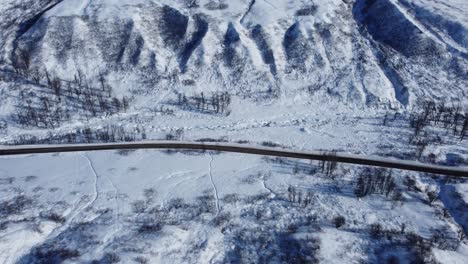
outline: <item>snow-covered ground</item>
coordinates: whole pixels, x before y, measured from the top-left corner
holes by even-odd
[[[453,166],[468,166],[468,83],[467,4],[462,0],[238,0],[234,1],[216,0],[2,0],[0,10],[0,144],[52,144],[152,140],[224,141],[302,150],[333,150],[364,155],[383,156]],[[419,263],[424,262],[467,263],[467,181],[400,171],[389,172],[339,164],[330,177],[319,164],[238,154],[158,151],[107,151],[100,152],[0,157],[0,262],[9,263],[106,263],[315,263]]]
[[[463,186],[468,183],[457,183],[408,172],[393,171],[396,188],[403,196],[374,194],[360,198],[355,196],[356,178],[363,168],[340,165],[331,177],[322,173],[319,164],[298,160],[276,159],[250,155],[191,152],[144,151],[140,150],[18,156],[0,159],[0,199],[1,205],[0,258],[6,263],[47,263],[61,261],[86,263],[97,259],[106,263],[119,259],[123,264],[145,259],[150,263],[158,263],[295,262],[347,263],[370,262],[379,263],[395,257],[404,262],[422,258],[426,261],[435,260],[445,263],[464,263],[468,255],[468,247],[462,235],[466,217],[456,217],[466,212],[466,197],[461,189],[448,190],[446,186]],[[346,222],[337,228],[334,221],[337,216],[343,216]],[[441,193],[443,199],[430,200],[430,192]],[[381,231],[370,231],[378,225]],[[458,206],[445,206],[457,202]]]

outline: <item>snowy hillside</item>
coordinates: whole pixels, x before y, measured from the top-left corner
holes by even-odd
[[[201,0],[153,1],[149,0],[127,1],[97,0],[32,1],[6,0],[1,9],[0,29],[4,37],[0,41],[0,135],[4,135],[2,142],[9,143],[34,137],[43,140],[102,129],[110,125],[121,131],[119,140],[145,138],[156,139],[183,134],[189,140],[223,137],[227,140],[272,141],[281,145],[314,149],[323,148],[368,153],[397,152],[383,150],[382,146],[405,144],[398,139],[414,117],[437,104],[435,125],[452,131],[456,138],[465,133],[468,79],[466,2],[460,0],[440,1],[399,1],[393,0],[359,1],[272,1],[223,1]],[[404,119],[390,129],[384,129],[380,124],[383,120]],[[66,142],[83,142],[74,136],[67,136]],[[445,155],[447,146],[438,146],[435,151]],[[450,140],[445,145],[460,145],[459,140]],[[443,119],[444,124],[438,124],[436,119]],[[431,136],[427,141],[440,140]]]
[[[467,76],[467,39],[466,2],[457,0],[439,2],[382,0],[374,1],[320,1],[246,0],[232,1],[194,0],[160,1],[147,0],[129,1],[100,0],[78,1],[72,0],[56,1],[38,6],[25,22],[15,24],[16,20],[27,19],[28,13],[18,17],[21,9],[16,6],[17,0],[10,1],[6,6],[5,31],[9,33],[1,51],[5,64],[17,60],[25,50],[31,55],[31,67],[47,71],[61,78],[72,80],[79,70],[91,79],[97,79],[100,73],[106,75],[114,87],[128,92],[129,84],[135,89],[147,89],[157,99],[163,90],[171,89],[178,92],[223,91],[249,96],[259,91],[278,93],[308,88],[353,102],[371,104],[380,101],[406,106],[423,96],[436,99],[459,99],[466,95]]]
[[[94,143],[151,140],[224,142],[298,150],[322,150],[393,158],[447,166],[468,166],[468,5],[466,0],[2,0],[0,5],[0,145]],[[468,180],[426,174],[348,165],[215,152],[134,150],[0,157],[0,263],[388,263],[468,263]]]

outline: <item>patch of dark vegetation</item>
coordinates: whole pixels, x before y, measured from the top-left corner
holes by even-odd
[[[310,5],[302,8],[296,11],[296,16],[312,16],[316,14],[317,12],[318,7],[314,5]]]
[[[4,178],[0,178],[0,185],[5,185],[12,184],[15,180],[15,178],[13,177],[8,177]]]
[[[228,194],[226,195],[222,198],[223,202],[228,203],[229,203],[233,204],[238,202],[242,200],[241,199],[238,194]]]
[[[410,158],[417,159],[421,161],[432,163],[437,163],[437,156],[433,153],[426,153],[429,145],[449,144],[453,144],[466,139],[468,132],[468,120],[467,109],[463,110],[460,103],[448,105],[444,101],[438,102],[427,100],[421,100],[413,110],[406,115],[403,115],[397,112],[394,113],[388,112],[383,116],[383,124],[386,126],[399,125],[403,124],[409,126],[412,132],[409,136],[408,141],[414,148]],[[463,165],[465,161],[461,160],[452,162],[447,160],[445,165],[455,166],[456,165]]]
[[[279,147],[283,147],[282,145],[271,141],[263,141],[261,144],[262,146],[275,148]]]
[[[154,233],[160,231],[162,229],[162,225],[159,223],[151,223],[153,224],[148,223],[144,223],[138,228],[138,232],[141,233]]]
[[[174,198],[164,203],[163,206],[153,203],[154,199],[152,195],[148,195],[145,191],[145,200],[138,200],[132,203],[132,210],[135,215],[136,231],[140,234],[148,234],[148,235],[159,232],[165,225],[174,225],[174,226],[192,223],[195,221],[200,221],[204,222],[204,214],[214,215],[215,211],[215,199],[211,190],[206,190],[204,194],[196,198],[194,203],[186,203],[182,198]],[[220,214],[218,219],[213,219],[211,223],[220,225],[231,218],[225,214]]]
[[[121,156],[128,156],[136,151],[136,149],[119,149],[121,150],[117,150],[116,153],[117,154]]]
[[[51,187],[50,189],[49,187],[49,192],[52,192],[53,193],[58,191],[60,189],[56,187]]]
[[[396,188],[396,184],[393,178],[391,170],[384,169],[378,168],[364,168],[360,173],[358,177],[357,184],[355,190],[355,195],[358,197],[363,197],[372,194],[383,194],[387,197],[396,193],[399,192]]]
[[[344,216],[340,215],[339,215],[335,217],[334,217],[332,221],[336,228],[339,228],[343,226],[346,222],[346,218]]]
[[[163,151],[163,153],[170,155],[175,154],[182,154],[192,156],[204,156],[207,152],[206,150],[202,150],[178,149],[168,149]],[[220,152],[210,151],[210,153],[214,155],[219,153]]]
[[[22,63],[21,76],[35,85],[35,90],[29,89],[21,89],[17,106],[17,112],[11,116],[12,120],[25,127],[36,127],[46,129],[53,129],[58,127],[63,123],[75,118],[88,120],[101,115],[113,115],[119,112],[128,110],[129,104],[129,99],[124,96],[121,100],[113,95],[113,88],[108,82],[103,73],[95,80],[88,79],[81,71],[78,71],[73,80],[66,80],[53,75],[45,69],[32,69],[30,63]],[[26,50],[22,50],[21,53],[30,53]],[[21,57],[27,57],[27,55],[17,55]]]
[[[171,130],[171,132],[167,133],[165,139],[168,140],[173,141],[177,141],[182,139],[184,134],[184,130],[182,129],[179,129],[175,130]]]
[[[28,263],[41,264],[57,264],[65,262],[65,261],[75,259],[81,255],[78,250],[70,249],[65,247],[47,248],[40,248],[40,247],[32,250],[31,254],[27,258],[23,258],[17,263],[24,264]]]
[[[218,1],[210,0],[206,5],[205,3],[205,8],[209,10],[224,10],[228,8],[230,6],[223,1]]]
[[[316,196],[310,191],[304,192],[304,193],[293,186],[289,186],[287,190],[288,199],[291,203],[295,203],[304,207],[306,207],[312,204],[313,204],[316,199]]]
[[[62,224],[65,223],[66,219],[61,215],[55,212],[41,212],[40,215],[41,218],[51,221]]]
[[[229,142],[226,137],[222,137],[217,139],[213,138],[203,138],[195,140],[195,142]]]
[[[200,113],[209,114],[220,114],[228,116],[230,113],[229,107],[231,103],[231,95],[226,92],[222,92],[212,93],[211,96],[206,96],[203,92],[198,95],[188,96],[182,93],[177,94],[177,101],[168,101],[169,104],[177,106],[183,110],[190,111],[195,111]]]
[[[137,127],[132,130],[127,130],[121,126],[113,125],[110,125],[96,129],[89,128],[77,129],[75,131],[64,134],[49,134],[43,138],[39,138],[35,136],[25,134],[17,136],[10,144],[16,145],[35,144],[52,144],[75,143],[91,143],[114,142],[132,142],[146,139],[146,134],[145,129],[141,127]]]
[[[26,176],[24,180],[26,182],[30,182],[35,180],[39,177],[32,175],[28,175],[30,176]]]
[[[405,263],[422,263],[435,264],[439,263],[435,258],[432,252],[434,245],[430,240],[425,239],[417,234],[411,233],[400,235],[395,234],[391,236],[392,231],[383,231],[383,229],[379,235],[380,242],[379,240],[378,246],[374,251],[376,259],[386,259],[392,263],[400,263],[400,260]]]
[[[99,260],[94,260],[90,263],[95,264],[110,264],[117,263],[121,262],[121,260],[120,256],[116,253],[112,252],[113,253],[105,253],[103,257]]]
[[[71,225],[56,236],[50,238],[33,248],[26,254],[21,257],[17,262],[19,264],[51,264],[69,262],[83,263],[79,259],[83,252],[90,252],[94,249],[101,243],[96,234],[96,228],[102,226],[103,221],[107,221],[108,215],[103,214],[88,222],[81,222]]]
[[[224,262],[229,263],[309,263],[318,263],[317,253],[320,248],[319,240],[311,236],[306,236],[299,238],[294,236],[296,228],[289,229],[289,231],[271,230],[262,230],[239,228],[225,234],[225,241],[228,245],[230,249],[225,257]]]
[[[141,264],[145,264],[149,263],[149,259],[146,258],[142,256],[137,256],[139,257],[135,257],[133,260],[137,263]]]
[[[10,200],[6,201],[0,203],[0,217],[5,218],[11,215],[19,215],[23,213],[26,209],[30,208],[33,204],[33,200],[30,198],[24,195],[18,195],[16,196]]]
[[[338,163],[336,159],[336,151],[331,151],[333,152],[326,153],[324,153],[330,157],[330,160],[323,160],[319,162],[319,166],[321,169],[322,173],[323,173],[328,177],[332,179],[335,179],[336,175],[334,173],[338,167]]]
[[[433,101],[423,101],[420,107],[415,110],[410,116],[409,121],[410,125],[414,130],[413,138],[410,138],[410,142],[416,142],[417,138],[426,126],[431,126],[443,128],[447,130],[447,133],[457,136],[462,140],[466,137],[468,126],[468,116],[462,112],[462,108],[460,104],[449,106],[443,102],[437,103]]]
[[[393,261],[397,261],[401,260],[405,263],[438,263],[434,257],[432,248],[437,248],[443,250],[456,250],[462,240],[458,239],[456,232],[450,231],[448,227],[440,230],[431,230],[431,234],[429,238],[425,238],[415,233],[411,232],[405,233],[406,225],[403,224],[399,230],[385,229],[384,228],[379,221],[369,226],[369,234],[371,238],[375,240],[374,244],[378,246],[373,251],[376,259],[390,259]],[[399,258],[390,258],[393,256],[399,256]]]

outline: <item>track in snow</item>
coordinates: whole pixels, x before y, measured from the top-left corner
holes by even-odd
[[[210,158],[209,167],[209,175],[211,183],[213,187],[215,197],[216,207],[216,216],[218,216],[220,210],[219,201],[218,191],[213,179],[212,171],[212,167],[213,157],[210,152],[209,154]]]

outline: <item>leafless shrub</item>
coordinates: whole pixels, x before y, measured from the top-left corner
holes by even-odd
[[[12,184],[15,180],[15,178],[13,177],[8,177],[6,178],[0,178],[0,185]]]
[[[136,149],[120,149],[122,150],[118,150],[117,149],[116,154],[123,156],[127,156],[136,151]]]
[[[64,248],[66,247],[58,247],[54,248],[50,247],[41,247],[34,249],[31,255],[37,262],[33,262],[36,263],[61,263],[67,260],[73,259],[78,257],[81,255],[79,251],[74,249]]]
[[[38,186],[36,187],[32,190],[34,192],[32,193],[36,193],[39,192],[43,190],[43,187]]]
[[[157,195],[157,193],[155,189],[153,188],[149,188],[144,190],[144,195],[147,204],[152,204],[154,201]]]
[[[406,236],[406,245],[409,249],[411,254],[410,259],[411,263],[437,263],[435,260],[434,256],[432,254],[431,244],[423,238],[420,236],[414,233],[408,233]]]
[[[221,226],[222,226],[229,222],[232,217],[231,213],[227,212],[223,212],[219,214],[213,219],[213,224],[218,227]]]
[[[113,253],[105,253],[105,255],[98,261],[95,263],[104,264],[108,264],[119,263],[121,260],[120,256],[116,253],[112,252]]]
[[[369,231],[372,238],[376,239],[380,239],[381,238],[383,234],[383,230],[381,224],[377,223],[373,223],[375,224],[371,224],[370,227]]]
[[[152,223],[148,222],[143,224],[138,228],[138,232],[141,233],[152,233],[157,232],[161,230],[163,226],[159,223]]]
[[[145,201],[141,200],[138,200],[132,203],[132,211],[137,214],[144,213],[148,208],[147,203]]]
[[[314,5],[309,5],[311,6],[302,7],[304,8],[300,9],[296,12],[296,16],[312,16],[316,14],[318,7]]]
[[[228,194],[223,197],[223,202],[227,203],[231,203],[231,204],[239,202],[241,199],[238,194]]]
[[[57,187],[52,187],[48,189],[50,193],[51,192],[54,193],[52,192],[56,192],[60,189]]]
[[[190,206],[181,198],[173,198],[166,202],[164,209],[168,211],[182,209],[187,208]],[[201,196],[204,197],[206,196]]]
[[[427,194],[429,204],[431,204],[438,198],[438,194],[434,191],[429,191],[425,194]]]
[[[343,226],[346,222],[346,220],[344,216],[339,215],[332,219],[334,220],[332,221],[336,228],[339,228]]]
[[[142,256],[137,256],[139,257],[135,257],[133,260],[137,263],[141,264],[145,264],[149,263],[149,260],[146,258]]]
[[[213,213],[215,210],[215,204],[213,195],[207,194],[197,197],[197,205],[200,212],[201,213]]]
[[[408,191],[414,191],[421,192],[422,190],[417,186],[416,181],[414,178],[408,176],[408,177],[405,178],[404,183],[407,187]]]
[[[22,214],[25,209],[29,208],[33,204],[33,200],[30,198],[24,195],[19,195],[17,196],[16,196],[12,199],[11,200],[0,203],[0,216],[3,217],[7,217],[11,215],[17,215]]]
[[[32,175],[28,176],[25,177],[25,182],[30,182],[35,180],[39,177]]]
[[[281,147],[281,145],[270,141],[265,141],[261,143],[262,146],[269,147]]]
[[[58,223],[62,223],[61,224],[65,223],[66,219],[62,216],[58,214],[55,212],[41,212],[40,214],[41,218]]]
[[[211,1],[206,4],[205,3],[205,8],[207,8],[209,10],[223,10],[228,8],[228,4],[222,2],[211,0]]]
[[[195,111],[208,114],[220,114],[229,115],[230,113],[229,107],[231,103],[231,95],[226,92],[214,93],[210,96],[206,96],[203,92],[198,95],[190,96],[180,93],[176,95],[178,96],[177,101],[169,102],[180,107],[184,110]]]

